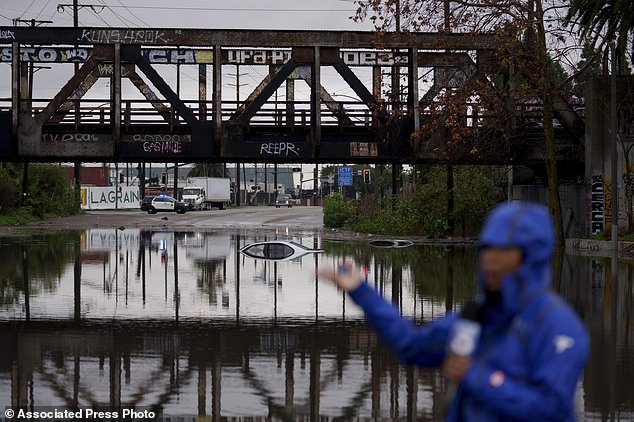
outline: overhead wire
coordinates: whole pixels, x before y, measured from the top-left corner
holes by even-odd
[[[119,4],[125,8],[128,12],[129,13],[140,22],[148,27],[151,27],[151,25],[146,22],[133,12],[126,6],[120,1],[122,0],[116,0]]]
[[[47,0],[47,1],[40,11],[35,17],[36,21],[37,20],[48,6],[50,4],[51,0]]]
[[[262,12],[350,12],[350,9],[283,9],[275,8],[277,9],[259,8],[216,8],[194,7],[157,6],[137,6],[113,5],[109,8],[141,9],[162,10],[198,11],[229,11]]]
[[[106,9],[111,13],[120,21],[125,25],[123,26],[135,26],[135,24],[131,21],[129,19],[125,18],[118,13],[114,10],[103,0],[99,0],[101,4],[103,4]]]
[[[19,19],[23,19],[22,18],[30,9],[37,0],[32,0],[28,7],[22,13],[19,17]]]

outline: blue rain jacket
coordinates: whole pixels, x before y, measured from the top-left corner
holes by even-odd
[[[588,356],[588,339],[585,328],[573,310],[549,289],[551,278],[551,259],[554,249],[553,225],[547,210],[541,205],[519,202],[498,206],[488,217],[480,237],[480,246],[519,246],[523,251],[524,257],[521,269],[503,279],[500,304],[493,306],[486,305],[483,293],[479,297],[482,331],[473,359],[472,365],[458,386],[447,415],[447,421],[575,421],[573,400],[575,389]],[[459,315],[452,314],[421,327],[401,317],[397,309],[385,300],[366,282],[350,293],[351,298],[365,311],[369,323],[383,340],[396,351],[403,362],[428,367],[439,367],[445,358],[446,344],[451,326]],[[482,276],[478,273],[479,291],[484,292]]]

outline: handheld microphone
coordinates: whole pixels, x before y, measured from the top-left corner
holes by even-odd
[[[463,309],[459,318],[455,321],[450,330],[446,350],[447,354],[451,354],[464,357],[468,357],[473,355],[477,346],[481,331],[481,326],[479,322],[479,307],[477,303],[473,301],[465,302]],[[449,383],[447,393],[445,407],[445,414],[448,413],[451,404],[456,393],[457,387],[456,383]]]
[[[470,301],[465,303],[464,307],[459,318],[456,320],[451,328],[447,345],[447,352],[455,355],[467,357],[472,355],[477,345],[481,330],[481,326],[479,322],[479,307],[476,302]]]

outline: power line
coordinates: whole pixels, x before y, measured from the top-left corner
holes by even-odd
[[[47,1],[43,7],[40,11],[36,16],[35,19],[38,19],[40,16],[48,6],[50,4],[51,0],[47,0]]]
[[[216,8],[194,7],[182,7],[160,6],[139,6],[111,5],[102,7],[114,8],[137,9],[166,10],[189,11],[229,11],[262,12],[350,12],[350,9],[276,9],[254,8]],[[61,8],[69,6],[68,4],[59,4],[58,7]]]
[[[129,11],[129,7],[125,6],[121,1],[122,0],[117,0],[118,3],[122,6],[134,17],[140,22],[145,25],[149,27],[152,26],[140,18],[134,13],[130,10]],[[102,1],[103,3],[103,0]]]
[[[32,1],[29,5],[19,17],[20,19],[28,12],[35,2],[37,0],[32,0]]]

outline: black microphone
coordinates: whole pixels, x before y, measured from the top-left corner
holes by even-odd
[[[446,353],[464,357],[472,356],[477,346],[481,331],[481,326],[479,322],[479,307],[477,303],[473,301],[468,301],[465,304],[459,318],[455,321],[450,330],[446,349]],[[457,385],[450,381],[448,386],[445,411],[446,414],[456,393]]]

